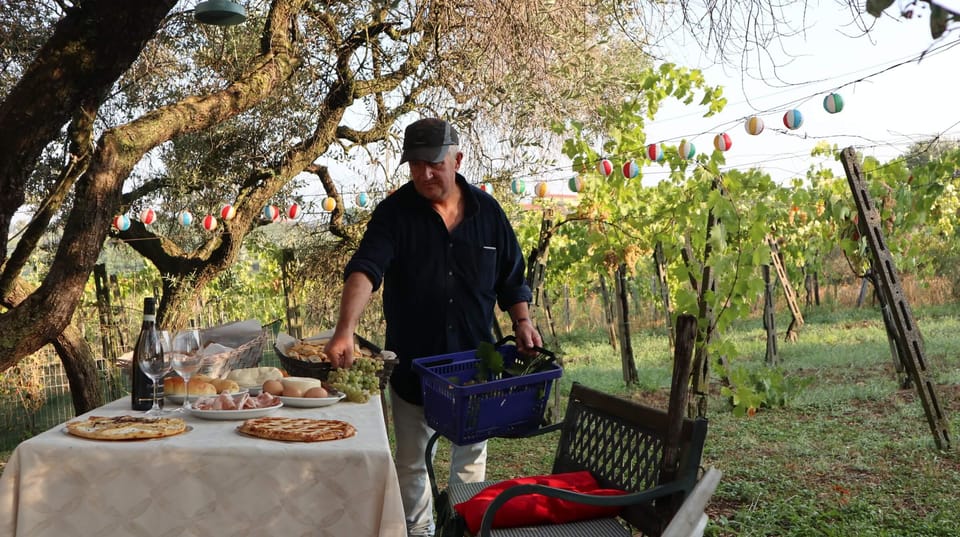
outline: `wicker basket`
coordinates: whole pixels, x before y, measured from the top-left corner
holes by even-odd
[[[285,355],[275,344],[274,349],[283,368],[292,376],[308,377],[326,381],[333,366],[328,362],[309,362]],[[380,358],[383,362],[383,369],[377,372],[381,391],[385,390],[394,369],[399,360],[391,353],[387,353],[392,358],[387,358],[382,355],[383,351],[375,344],[359,336],[355,336],[360,346],[369,350],[374,354],[374,358]]]
[[[263,350],[267,339],[267,334],[264,330],[260,335],[236,348],[230,351],[204,356],[201,364],[200,373],[216,378],[221,378],[234,369],[247,368],[257,366],[263,354]]]
[[[332,366],[331,362],[310,362],[287,356],[282,353],[275,345],[274,349],[284,370],[292,376],[315,378],[321,380],[326,381]]]

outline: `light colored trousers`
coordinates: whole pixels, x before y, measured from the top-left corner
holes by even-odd
[[[392,393],[390,398],[396,441],[396,453],[395,462],[409,537],[430,536],[434,535],[433,500],[427,473],[424,455],[427,443],[434,430],[428,426],[425,420],[423,407],[409,403]],[[463,446],[451,445],[451,463],[449,483],[464,483],[484,481],[487,454],[486,441]]]

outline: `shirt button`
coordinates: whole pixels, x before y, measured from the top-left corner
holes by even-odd
[[[451,330],[455,329],[454,328],[453,325],[448,325],[448,329]]]
[[[450,249],[451,248],[455,247],[454,246],[454,245],[451,241],[449,244]]]
[[[453,276],[453,272],[451,271],[449,271],[448,274],[448,276]]]
[[[449,302],[451,305],[454,301],[451,297],[448,302]]]

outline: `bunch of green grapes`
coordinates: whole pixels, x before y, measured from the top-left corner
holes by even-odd
[[[330,371],[327,382],[338,390],[346,394],[346,399],[351,402],[366,403],[372,395],[379,395],[379,381],[378,372],[383,369],[383,361],[365,356],[360,356],[354,362],[350,369],[334,369]]]

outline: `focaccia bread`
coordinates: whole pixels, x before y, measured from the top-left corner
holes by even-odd
[[[72,435],[99,440],[132,440],[167,437],[179,434],[187,429],[185,421],[179,418],[155,418],[144,416],[133,416],[126,415],[113,417],[92,416],[88,418],[66,423],[66,431]]]
[[[349,423],[337,420],[283,417],[260,417],[246,420],[238,429],[241,433],[265,439],[301,442],[315,442],[337,440],[351,437],[356,434],[356,429]]]
[[[274,367],[262,366],[264,367],[258,367],[238,369],[230,371],[225,378],[234,381],[241,387],[259,387],[268,380],[277,380],[283,378],[283,374],[278,368]]]

